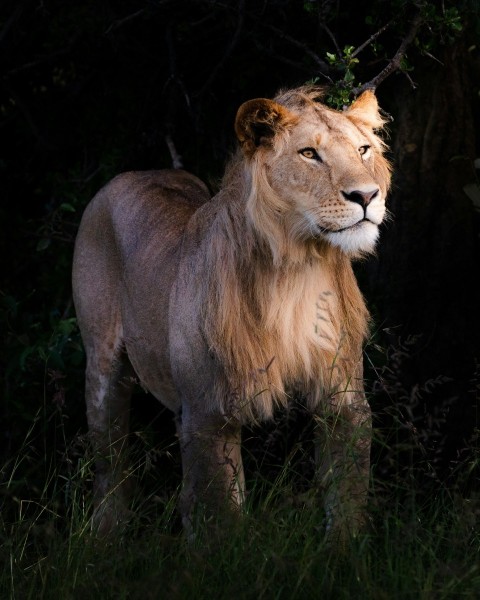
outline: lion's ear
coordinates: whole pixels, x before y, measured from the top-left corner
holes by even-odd
[[[275,135],[292,125],[297,121],[297,117],[281,105],[269,99],[260,98],[245,102],[238,110],[235,121],[235,132],[244,152],[247,156],[251,156],[259,146],[271,144]]]
[[[356,120],[373,129],[379,129],[384,125],[385,121],[380,114],[377,100],[373,90],[366,90],[357,98],[347,110],[346,113],[348,117],[355,121]]]

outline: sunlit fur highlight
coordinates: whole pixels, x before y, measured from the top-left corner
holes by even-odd
[[[73,298],[87,358],[86,389],[87,417],[96,463],[93,524],[99,535],[106,535],[128,516],[128,468],[123,450],[129,435],[130,400],[135,380],[174,412],[182,459],[183,483],[179,504],[185,529],[191,534],[195,506],[205,506],[209,518],[240,507],[245,494],[240,444],[242,424],[271,417],[276,405],[286,405],[292,392],[301,394],[309,408],[317,414],[316,480],[323,493],[329,536],[350,535],[363,523],[369,476],[370,410],[363,391],[362,348],[368,328],[368,313],[352,272],[351,259],[373,249],[377,228],[385,214],[385,197],[391,176],[383,155],[383,144],[373,130],[382,124],[374,94],[364,94],[345,112],[332,111],[317,102],[318,90],[302,88],[280,94],[275,101],[254,98],[240,106],[234,126],[241,148],[227,168],[220,192],[212,200],[204,183],[182,170],[123,173],[104,186],[84,211],[75,246],[72,279]]]
[[[220,370],[210,408],[245,421],[270,418],[276,405],[286,403],[291,389],[306,393],[308,406],[314,408],[327,400],[348,401],[360,376],[361,347],[368,330],[368,312],[352,271],[350,257],[341,249],[299,227],[291,206],[276,194],[269,183],[269,174],[265,166],[265,153],[273,151],[277,157],[289,146],[289,129],[281,129],[268,145],[260,146],[251,157],[238,152],[226,170],[221,190],[213,202],[215,215],[204,248],[208,273],[199,296],[202,300],[205,336]],[[319,90],[302,89],[278,96],[277,100],[300,116],[305,108],[313,106]],[[382,155],[383,143],[368,127],[364,128],[376,151],[373,176],[388,190],[391,169]],[[336,111],[328,111],[334,120]]]

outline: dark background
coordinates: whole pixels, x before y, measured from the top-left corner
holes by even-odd
[[[376,88],[381,107],[391,116],[388,138],[395,176],[388,206],[393,218],[383,228],[377,255],[355,267],[374,319],[372,338],[366,349],[367,389],[376,417],[375,470],[379,479],[412,478],[419,488],[442,482],[474,486],[478,453],[479,399],[479,351],[480,189],[473,160],[479,155],[480,19],[477,1],[456,2],[289,0],[184,0],[120,1],[4,0],[0,8],[0,224],[1,381],[0,436],[2,454],[8,460],[27,445],[39,459],[22,466],[29,494],[43,477],[37,466],[58,455],[66,466],[80,455],[85,424],[83,398],[83,354],[71,301],[70,268],[74,237],[83,208],[96,191],[111,177],[124,170],[170,167],[173,161],[166,142],[171,139],[186,168],[203,178],[214,192],[226,160],[234,147],[233,118],[243,100],[275,94],[278,89],[312,81],[333,85],[329,98],[334,105],[353,98],[355,88],[377,76],[387,65],[400,66]],[[134,416],[145,432],[141,442],[154,449],[164,425],[172,422],[150,397],[139,393]],[[292,410],[285,424],[268,425],[261,447],[274,458],[286,452],[285,446],[304,424],[299,411]],[[390,27],[357,55],[359,63],[349,62],[347,46],[357,48],[388,22]],[[411,33],[411,40],[396,65],[390,61]]]

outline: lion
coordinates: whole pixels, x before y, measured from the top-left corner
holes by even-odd
[[[234,124],[239,147],[229,162],[218,193],[212,198],[202,181],[181,169],[122,173],[101,189],[84,211],[76,240],[73,264],[73,300],[86,353],[86,401],[89,430],[96,456],[93,524],[99,536],[110,533],[128,515],[129,481],[124,455],[129,431],[130,396],[136,380],[173,412],[181,450],[183,477],[179,508],[185,529],[192,532],[194,510],[200,506],[211,515],[238,515],[246,496],[241,454],[241,426],[270,419],[277,408],[286,406],[294,394],[301,394],[317,425],[315,485],[324,499],[327,535],[352,535],[364,524],[369,478],[371,414],[363,388],[362,348],[368,332],[369,315],[352,269],[352,261],[374,251],[381,223],[386,214],[385,200],[390,184],[390,166],[384,155],[385,145],[376,132],[384,125],[373,90],[362,93],[347,110],[336,111],[321,103],[321,90],[306,86],[281,92],[272,100],[263,98],[247,101],[239,107]]]

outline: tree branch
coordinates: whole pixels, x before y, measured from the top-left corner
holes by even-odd
[[[329,81],[331,83],[333,83],[332,79],[327,75],[331,70],[329,65],[323,60],[314,52],[310,48],[307,44],[305,44],[283,32],[283,31],[272,25],[268,25],[269,29],[277,34],[280,38],[285,40],[295,46],[299,48],[306,54],[311,57],[320,69],[319,74]]]
[[[358,95],[367,89],[374,89],[380,85],[386,78],[394,72],[399,69],[402,59],[405,55],[407,48],[414,40],[418,30],[422,23],[422,19],[420,13],[417,13],[413,21],[410,29],[400,45],[395,55],[384,69],[376,76],[372,80],[353,90],[354,94]],[[413,81],[409,77],[410,82],[414,86]]]
[[[351,55],[352,58],[356,57],[361,51],[372,43],[376,39],[389,27],[394,23],[395,19],[392,19],[383,26],[376,32],[369,37],[366,41],[355,49]]]

